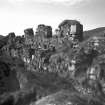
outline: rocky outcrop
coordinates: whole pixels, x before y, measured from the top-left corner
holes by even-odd
[[[11,63],[10,59],[9,61],[5,61],[7,60],[4,56],[4,58],[2,57],[0,57],[0,94],[2,94],[8,92],[12,92],[16,91],[20,89],[19,82],[17,78],[17,75],[15,70],[11,70],[11,68],[9,64],[11,64],[10,61]],[[4,61],[2,60],[5,59]],[[8,62],[10,63],[7,63]]]

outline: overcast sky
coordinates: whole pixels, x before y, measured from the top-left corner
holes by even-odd
[[[105,26],[105,0],[0,0],[0,34],[6,35],[7,34],[10,32],[14,32],[17,34],[23,34],[24,29],[27,28],[33,27],[35,31],[37,25],[39,24],[43,24],[50,25],[53,27],[53,30],[57,28],[60,22],[61,22],[65,19],[75,19],[80,21],[84,26],[84,30],[87,30],[92,29],[97,27],[101,27]]]

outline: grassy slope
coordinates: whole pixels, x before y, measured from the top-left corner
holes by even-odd
[[[101,28],[97,28],[92,30],[84,31],[83,35],[84,33],[84,39],[86,39],[93,36],[103,36],[105,33],[105,27],[99,27]]]
[[[36,73],[27,72],[26,74],[28,79],[28,83],[26,84],[26,88],[31,88],[29,87],[34,86],[36,88],[37,92],[37,96],[39,97],[43,97],[56,92],[63,89],[70,89],[70,90],[74,88],[71,86],[71,83],[69,79],[68,81],[65,77],[65,79],[60,77],[55,73],[42,73],[34,72]]]

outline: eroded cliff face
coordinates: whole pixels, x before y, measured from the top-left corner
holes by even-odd
[[[16,71],[11,70],[10,65],[4,61],[3,60],[1,61],[0,59],[0,93],[2,94],[6,92],[11,92],[16,91],[20,89],[19,82],[17,78],[17,76]],[[3,59],[2,56],[1,59]]]
[[[32,86],[28,87],[28,83],[26,83],[27,77],[26,73],[25,72],[24,66],[24,62],[23,62],[19,59],[15,58],[17,59],[10,58],[12,57],[9,58],[9,56],[5,57],[2,56],[0,60],[0,105],[28,105],[34,100],[35,102],[36,98],[36,89],[35,87],[31,85]]]

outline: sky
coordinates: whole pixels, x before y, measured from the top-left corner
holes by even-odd
[[[52,26],[53,30],[54,31],[63,20],[68,19],[74,19],[80,21],[81,24],[83,24],[84,30],[88,30],[93,29],[99,27],[105,27],[105,0],[0,0],[0,35],[6,35],[10,32],[15,32],[17,36],[18,35],[23,35],[24,33],[24,29],[29,28],[33,28],[35,32],[37,25],[42,24],[48,25]]]

